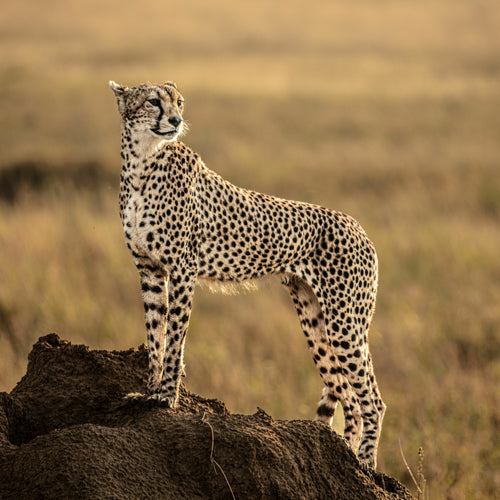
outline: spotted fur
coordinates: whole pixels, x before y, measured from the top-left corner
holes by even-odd
[[[144,303],[149,353],[149,374],[146,396],[173,407],[176,403],[180,376],[183,372],[183,349],[191,311],[193,293],[197,279],[237,283],[270,275],[278,275],[290,293],[311,353],[325,386],[317,411],[317,420],[330,424],[338,401],[342,406],[345,418],[345,438],[361,459],[375,468],[377,447],[385,408],[375,380],[368,345],[368,330],[374,311],[377,286],[377,259],[374,247],[359,224],[348,215],[315,205],[281,199],[234,186],[206,167],[199,156],[177,139],[183,129],[183,98],[173,83],[140,85],[128,88],[109,82],[116,96],[122,120],[120,212],[127,244],[139,273]]]

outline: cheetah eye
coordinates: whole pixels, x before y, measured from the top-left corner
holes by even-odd
[[[147,100],[147,102],[156,107],[160,107],[161,103],[159,99],[155,98],[151,98]]]
[[[182,99],[178,99],[177,102],[177,104],[179,108],[182,107],[184,101]]]

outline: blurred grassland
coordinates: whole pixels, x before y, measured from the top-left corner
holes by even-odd
[[[226,1],[146,2],[76,2],[19,0],[2,5],[0,23],[0,390],[10,390],[25,371],[27,354],[37,337],[50,331],[94,348],[127,349],[146,340],[138,278],[126,249],[117,210],[119,170],[119,119],[108,79],[131,85],[144,81],[175,80],[185,95],[190,131],[184,140],[215,170],[236,184],[284,197],[317,203],[350,213],[361,222],[376,245],[380,262],[380,283],[377,310],[370,335],[376,374],[388,407],[379,450],[379,467],[414,489],[399,453],[399,441],[411,465],[415,468],[418,446],[424,447],[429,498],[492,498],[500,488],[500,263],[500,4],[494,1],[268,2],[237,3]],[[264,280],[259,292],[234,296],[214,295],[201,287],[197,292],[186,348],[187,384],[192,391],[224,400],[232,411],[253,412],[258,404],[276,418],[312,418],[322,384],[310,358],[291,301],[276,280]]]

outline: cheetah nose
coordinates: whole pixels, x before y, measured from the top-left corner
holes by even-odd
[[[182,121],[183,120],[179,117],[175,116],[168,118],[168,122],[172,125],[177,128],[177,127]]]

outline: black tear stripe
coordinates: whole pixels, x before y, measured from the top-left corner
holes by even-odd
[[[160,113],[157,119],[156,131],[157,129],[159,132],[160,128],[161,120],[164,114],[164,110],[161,103],[161,99],[160,101],[159,108],[160,109]]]

